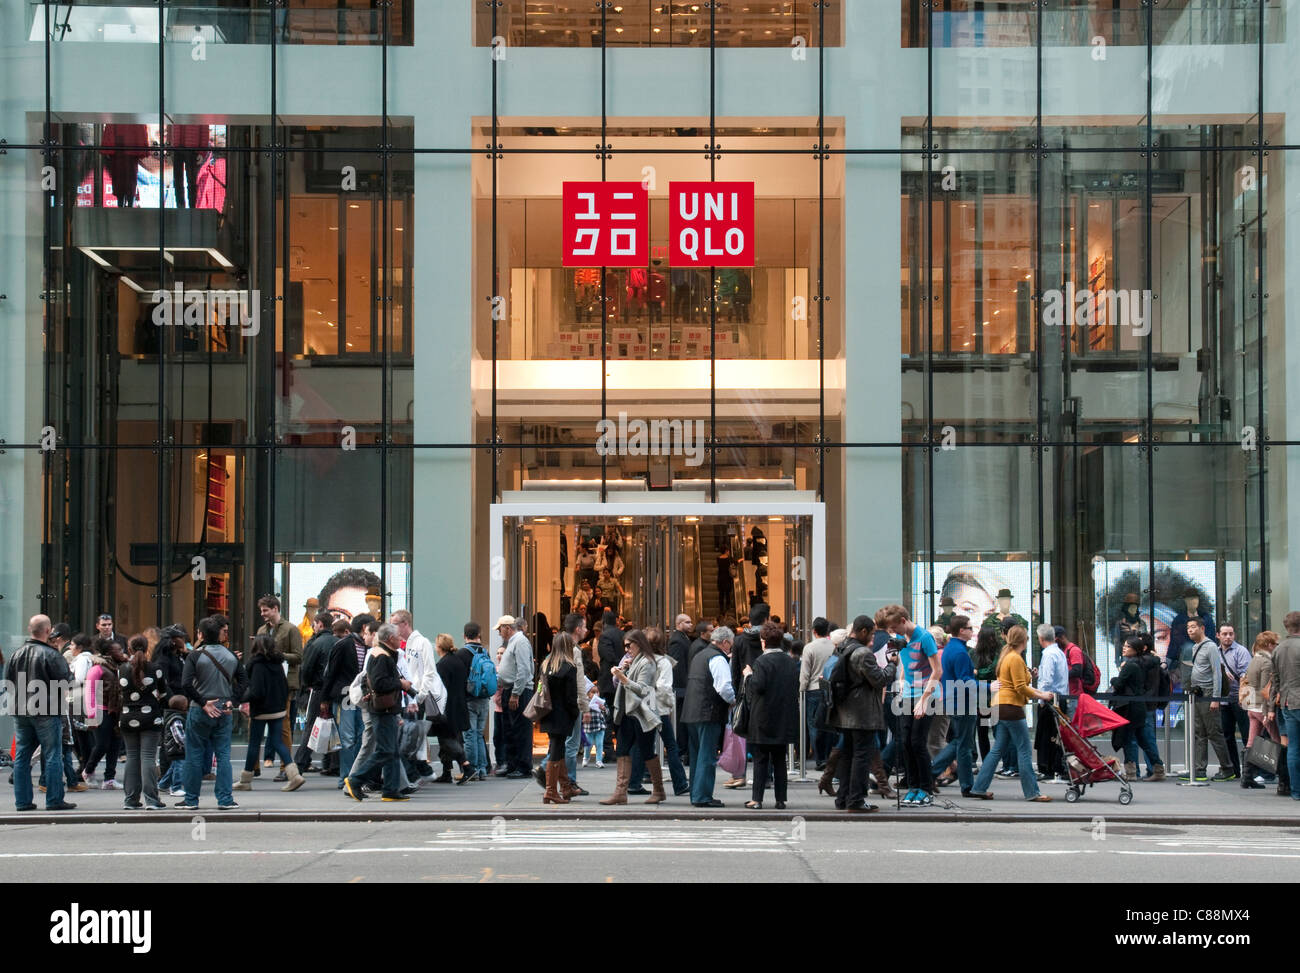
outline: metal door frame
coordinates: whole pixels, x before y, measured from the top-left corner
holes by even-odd
[[[616,502],[612,503],[547,501],[540,499],[536,501],[491,504],[489,508],[490,565],[510,565],[519,559],[507,550],[507,541],[516,546],[519,536],[517,526],[507,539],[505,527],[506,518],[546,517],[604,518],[633,517],[654,521],[660,518],[683,518],[687,516],[734,518],[765,516],[808,517],[811,536],[811,550],[806,553],[810,592],[805,614],[808,619],[826,614],[826,506],[821,502],[768,500],[709,503],[665,502]],[[517,569],[490,572],[490,616],[495,619],[505,612],[506,596]],[[500,637],[493,631],[490,646],[500,645]]]

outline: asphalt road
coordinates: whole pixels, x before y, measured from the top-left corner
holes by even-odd
[[[1292,881],[1300,868],[1300,828],[1170,827],[1116,823],[927,824],[856,820],[845,822],[733,822],[503,821],[494,823],[410,821],[294,823],[160,823],[146,830],[128,825],[14,825],[0,829],[0,881],[80,883],[155,881],[165,874],[215,882],[539,882],[752,881],[775,882],[933,881],[1206,882],[1240,879],[1243,864],[1258,881]]]

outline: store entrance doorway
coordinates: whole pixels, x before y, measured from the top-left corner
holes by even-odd
[[[714,504],[695,509],[681,504],[495,504],[492,522],[494,564],[493,617],[506,612],[527,617],[534,640],[543,625],[558,631],[567,612],[580,611],[587,615],[590,630],[610,607],[627,627],[659,626],[670,631],[678,614],[742,627],[752,603],[763,600],[792,631],[803,633],[824,609],[824,529],[822,504]]]

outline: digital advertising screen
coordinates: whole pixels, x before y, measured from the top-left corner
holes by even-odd
[[[287,577],[277,586],[280,590],[284,616],[296,623],[306,614],[305,605],[308,598],[316,598],[322,609],[348,620],[358,614],[372,611],[376,593],[380,591],[380,566],[378,562],[319,562],[295,562],[288,565]],[[398,609],[410,610],[410,564],[402,562],[388,564],[386,590],[392,595],[383,602],[380,610],[385,616]]]
[[[933,562],[934,588],[930,584],[930,561],[916,561],[912,567],[912,617],[929,625],[945,610],[940,604],[943,596],[951,596],[955,602],[954,613],[968,615],[978,628],[987,617],[999,610],[998,593],[1005,589],[1011,592],[1010,611],[1025,618],[1031,626],[1050,616],[1050,597],[1041,593],[1050,580],[1050,565],[1043,565],[1046,574],[1040,578],[1040,564],[1036,560],[937,561]],[[927,592],[934,593],[932,613]]]

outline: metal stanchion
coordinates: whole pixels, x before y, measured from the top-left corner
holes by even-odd
[[[1163,711],[1164,749],[1162,757],[1166,768],[1172,771],[1171,728],[1171,704],[1167,699],[1162,706]]]
[[[1195,748],[1194,742],[1195,734],[1195,723],[1194,700],[1192,687],[1188,686],[1185,694],[1184,713],[1186,753],[1186,766],[1187,780],[1177,782],[1182,786],[1190,786],[1195,787],[1208,786],[1208,782],[1198,782],[1195,778],[1194,758]]]
[[[799,745],[798,759],[799,773],[797,778],[798,782],[807,782],[806,767],[806,756],[808,744],[807,735],[806,704],[806,691],[801,690],[799,694]]]

